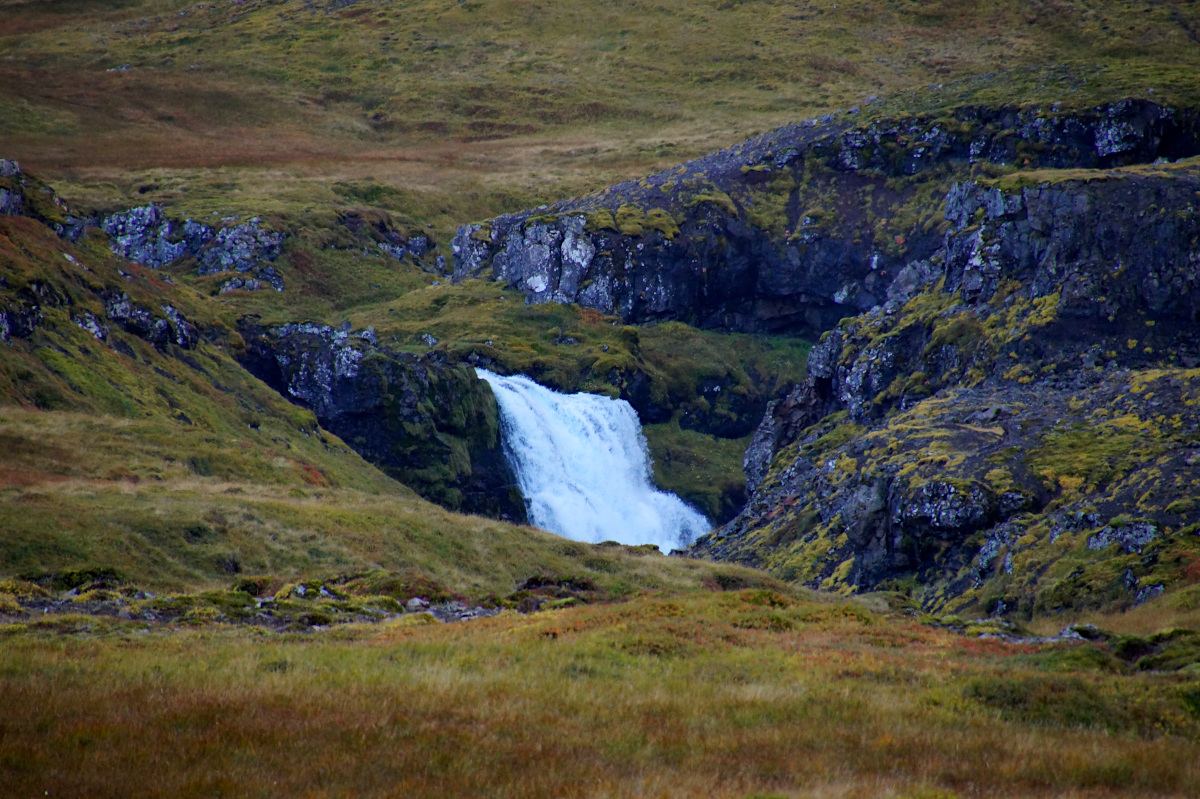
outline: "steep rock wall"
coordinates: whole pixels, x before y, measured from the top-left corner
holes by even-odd
[[[452,245],[455,279],[486,274],[524,292],[528,302],[576,302],[635,323],[675,318],[705,328],[818,335],[841,320],[880,305],[906,264],[931,257],[942,243],[941,202],[951,185],[990,167],[1053,168],[1103,168],[1185,157],[1200,152],[1200,123],[1195,109],[1175,109],[1140,100],[1127,100],[1086,111],[1060,111],[1056,108],[959,108],[950,116],[859,123],[854,114],[791,125],[638,182],[624,183],[591,195],[461,228]]]
[[[314,324],[288,324],[267,329],[245,319],[241,328],[248,347],[239,360],[251,372],[291,400],[312,410],[323,427],[342,438],[366,459],[427,498],[451,509],[525,522],[525,507],[501,448],[497,404],[489,386],[467,365],[450,363],[438,352],[417,356],[379,346],[372,330],[357,331]]]
[[[772,402],[744,462],[752,497],[739,518],[697,543],[693,554],[766,566],[786,577],[838,590],[914,589],[928,606],[1036,610],[1137,603],[1176,579],[1200,523],[1200,503],[1189,499],[1200,485],[1200,334],[1200,173],[1193,167],[1098,171],[1088,178],[1001,189],[962,183],[949,193],[945,213],[950,229],[934,257],[908,266],[884,305],[841,323],[811,352],[808,378]]]

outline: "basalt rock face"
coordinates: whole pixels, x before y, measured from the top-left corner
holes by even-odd
[[[1087,177],[1027,186],[959,184],[945,198],[948,232],[933,257],[908,264],[879,308],[843,321],[811,352],[808,378],[773,401],[745,457],[751,500],[736,520],[697,542],[692,554],[764,566],[789,579],[836,590],[901,590],[913,592],[927,607],[1027,612],[1137,604],[1179,580],[1200,549],[1200,256],[1200,171],[1193,166],[1097,170]]]
[[[243,221],[225,218],[217,228],[188,218],[182,220],[170,217],[157,205],[150,204],[94,218],[67,217],[57,228],[62,236],[75,240],[89,226],[100,227],[108,234],[110,247],[115,254],[132,262],[153,268],[183,263],[201,275],[227,275],[219,284],[218,293],[271,289],[284,292],[286,284],[277,263],[286,242],[295,232],[273,230],[257,216]],[[346,210],[339,213],[332,229],[301,231],[305,244],[329,249],[377,250],[384,255],[398,260],[409,257],[428,271],[432,269],[426,256],[436,253],[436,245],[425,236],[405,237],[386,212],[363,210]]]
[[[453,243],[455,279],[486,274],[524,292],[528,302],[576,302],[634,323],[673,319],[706,328],[819,335],[843,319],[882,304],[908,264],[932,257],[942,245],[946,224],[940,209],[950,186],[1000,165],[1027,168],[1107,168],[1189,156],[1200,152],[1200,124],[1196,110],[1168,108],[1140,100],[1128,100],[1086,111],[1059,112],[1056,108],[960,108],[949,116],[862,123],[853,115],[792,125],[638,182],[624,183],[591,195],[461,228]]]
[[[379,346],[372,330],[358,331],[313,324],[289,324],[267,329],[247,319],[242,330],[248,346],[240,361],[248,370],[293,401],[312,410],[324,428],[341,437],[366,459],[427,498],[449,508],[522,522],[526,519],[523,502],[501,448],[497,404],[489,386],[468,366],[448,362],[439,352],[418,356]]]
[[[6,289],[0,297],[0,343],[15,339],[30,339],[38,328],[46,322],[48,311],[64,310],[71,322],[100,341],[108,342],[111,326],[115,326],[161,350],[173,344],[185,350],[194,349],[201,339],[200,331],[186,316],[171,304],[161,303],[156,306],[144,304],[132,299],[128,293],[112,288],[92,290],[92,303],[84,305],[50,281],[34,280],[11,291],[8,280],[0,278],[0,289]],[[97,299],[103,305],[103,313],[97,313],[92,310]],[[113,346],[123,346],[118,342],[112,342]]]

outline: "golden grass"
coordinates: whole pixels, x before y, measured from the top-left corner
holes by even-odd
[[[622,603],[452,625],[390,625],[349,628],[308,636],[276,636],[218,627],[166,635],[126,627],[99,634],[57,635],[52,626],[7,636],[0,652],[0,690],[6,698],[0,767],[14,795],[329,796],[910,796],[1185,796],[1198,781],[1196,719],[1188,709],[1189,684],[1165,676],[1046,672],[1029,656],[1039,648],[967,639],[872,613],[861,607],[746,590],[738,593],[645,597]],[[997,703],[996,685],[1026,686],[1043,704]]]
[[[567,4],[418,0],[403,6],[363,0],[350,7],[298,1],[195,4],[181,0],[134,0],[118,5],[84,2],[49,4],[4,0],[0,11],[0,149],[57,182],[64,181],[111,202],[164,198],[125,178],[158,170],[206,172],[203,182],[221,183],[223,170],[258,172],[264,168],[409,186],[426,198],[427,222],[443,235],[455,224],[570,196],[669,166],[786,122],[861,103],[869,96],[893,97],[888,113],[966,102],[1067,102],[1084,106],[1153,88],[1164,101],[1195,102],[1197,54],[1188,32],[1200,24],[1190,4],[1145,4],[912,3],[905,0],[823,0],[799,6],[785,1],[668,4],[641,0],[619,7],[593,0]]]
[[[423,500],[348,451],[335,447],[318,462],[336,485],[313,485],[305,468],[307,459],[294,449],[264,447],[252,439],[230,443],[203,430],[163,429],[162,421],[0,408],[0,441],[7,454],[0,476],[0,576],[37,575],[68,569],[111,568],[137,586],[159,592],[226,587],[239,573],[324,579],[365,570],[413,571],[472,598],[508,594],[533,575],[572,575],[589,578],[612,597],[646,589],[683,590],[726,575],[749,584],[771,580],[747,569],[655,555],[647,557],[571,541],[540,530],[451,512]],[[212,476],[197,473],[197,458],[207,458]]]

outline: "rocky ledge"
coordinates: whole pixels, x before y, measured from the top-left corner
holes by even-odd
[[[638,323],[672,318],[706,328],[819,335],[842,319],[881,304],[904,266],[929,257],[941,246],[945,225],[940,208],[949,188],[967,178],[996,176],[1017,169],[1100,169],[1184,158],[1200,153],[1200,116],[1196,109],[1172,108],[1141,100],[1126,100],[1091,109],[963,107],[944,115],[865,121],[858,112],[790,125],[733,147],[635,182],[619,184],[595,194],[461,228],[452,243],[455,280],[484,274],[523,291],[529,303],[573,302]]]
[[[178,266],[203,276],[216,275],[216,292],[269,290],[285,291],[284,268],[278,263],[288,241],[296,235],[278,220],[271,224],[256,216],[246,219],[225,216],[213,224],[172,216],[156,203],[103,213],[77,213],[45,183],[24,172],[16,161],[0,158],[0,214],[29,217],[38,220],[69,241],[77,242],[91,232],[102,231],[110,252],[130,262],[153,269]],[[374,251],[398,261],[407,257],[427,271],[437,271],[443,259],[437,252],[437,244],[424,235],[405,236],[386,211],[342,208],[331,227],[307,236],[319,247]]]
[[[961,107],[935,116],[867,120],[865,110],[792,125],[668,171],[580,198],[463,227],[454,241],[454,279],[485,275],[522,290],[529,302],[576,302],[636,322],[676,319],[707,328],[820,336],[805,380],[774,397],[745,457],[750,502],[734,520],[697,542],[690,554],[764,567],[785,579],[842,592],[890,590],[909,594],[929,608],[997,613],[1133,606],[1189,579],[1200,559],[1200,412],[1200,167],[1200,114],[1132,98],[1090,109]]]

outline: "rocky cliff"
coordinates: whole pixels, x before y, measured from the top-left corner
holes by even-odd
[[[639,322],[678,318],[713,329],[796,332],[823,337],[810,356],[808,378],[774,398],[745,456],[749,502],[736,519],[697,542],[691,554],[764,567],[789,580],[841,591],[896,590],[913,594],[929,607],[1031,611],[1136,604],[1179,581],[1200,558],[1199,472],[1200,342],[1200,189],[1194,157],[1200,150],[1197,111],[1127,100],[1089,109],[963,107],[936,117],[866,120],[867,110],[790,126],[636,183],[461,229],[454,242],[456,279],[483,273],[524,291],[528,302],[577,302]]]
[[[979,604],[990,610],[1034,611],[1137,604],[1175,582],[1200,558],[1200,335],[1200,170],[1193,164],[1066,173],[1031,186],[1014,179],[989,188],[961,183],[947,195],[944,216],[951,228],[932,258],[907,265],[883,305],[838,324],[810,354],[808,378],[772,403],[745,458],[752,499],[739,517],[697,544],[694,554],[760,565],[806,583],[842,590],[900,589],[914,591],[933,608]]]
[[[867,121],[868,109],[791,125],[656,175],[550,206],[462,227],[453,242],[455,280],[484,273],[524,292],[529,303],[574,302],[639,323],[672,318],[707,328],[820,335],[842,319],[881,304],[900,271],[912,261],[929,258],[941,246],[944,223],[940,207],[948,189],[964,179],[999,175],[1017,169],[1105,168],[1184,157],[1200,152],[1200,120],[1195,109],[1170,108],[1143,100],[1127,100],[1090,109],[962,107],[944,114]]]
[[[373,330],[354,331],[317,324],[287,324],[267,329],[245,319],[241,327],[248,345],[240,360],[250,371],[289,399],[314,411],[322,426],[342,438],[366,459],[427,498],[451,509],[525,522],[525,505],[501,449],[497,404],[489,386],[468,365],[450,363],[439,351],[420,356],[380,347]]]

